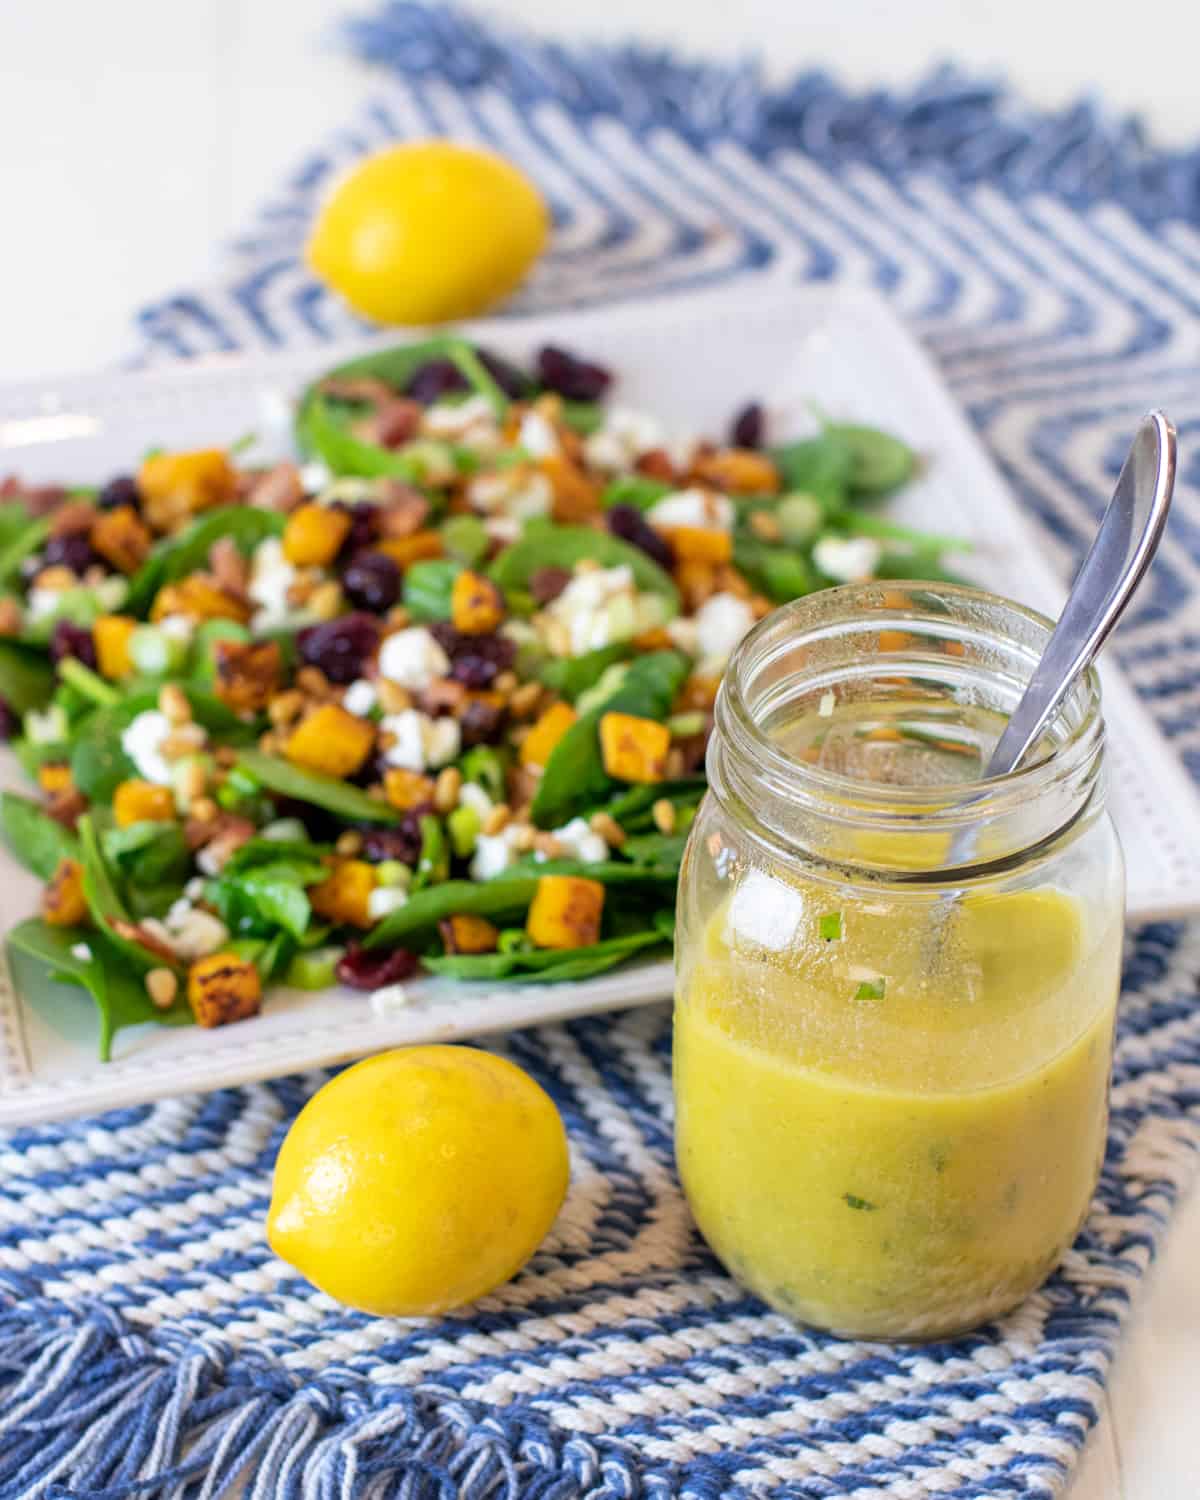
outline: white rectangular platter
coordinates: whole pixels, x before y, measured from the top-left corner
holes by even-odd
[[[722,433],[734,409],[753,397],[767,399],[776,439],[796,435],[810,420],[810,402],[840,418],[891,427],[927,457],[925,472],[895,509],[905,521],[971,537],[976,549],[964,569],[985,585],[1053,614],[1065,593],[1034,536],[925,354],[881,300],[864,290],[729,291],[541,319],[499,321],[469,330],[501,354],[525,360],[544,342],[559,343],[608,364],[618,374],[620,403],[656,412],[679,434]],[[457,1038],[648,1002],[670,994],[671,965],[657,961],[572,985],[485,988],[429,979],[411,986],[412,1004],[381,1018],[363,996],[346,991],[273,992],[261,1017],[221,1030],[139,1028],[119,1034],[110,1064],[97,1063],[91,1002],[81,992],[61,987],[51,1010],[19,999],[8,976],[0,975],[0,1125],[118,1107],[192,1090],[216,1088],[345,1060],[392,1045]],[[0,389],[0,468],[36,480],[94,481],[133,466],[146,448],[220,444],[255,429],[265,450],[288,451],[288,399],[316,372],[359,351],[362,346],[270,356],[224,356],[159,373],[74,377],[46,385]],[[1189,778],[1118,671],[1104,668],[1113,806],[1128,860],[1130,917],[1137,920],[1200,909],[1200,801]],[[39,883],[0,855],[0,921],[5,929],[36,910]],[[20,773],[8,755],[0,757],[0,783],[19,789]]]

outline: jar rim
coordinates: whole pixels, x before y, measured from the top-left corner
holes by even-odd
[[[724,781],[739,782],[742,801],[778,799],[779,806],[890,831],[916,827],[954,830],[1041,806],[1047,809],[1037,836],[1028,836],[1027,847],[1074,822],[1098,781],[1104,736],[1099,678],[1093,666],[1075,683],[1053,725],[1047,752],[1003,776],[926,786],[884,784],[854,778],[786,753],[773,738],[754,699],[757,680],[784,656],[797,667],[788,681],[811,690],[822,683],[820,672],[806,673],[802,664],[806,649],[858,630],[865,634],[892,631],[907,640],[920,625],[954,639],[1011,646],[1014,661],[1028,664],[1028,674],[1012,684],[1021,691],[1054,627],[1043,614],[989,591],[954,583],[892,580],[827,589],[791,602],[757,623],[736,648],[725,672],[716,707],[716,731],[710,751],[709,781],[719,795]],[[899,675],[930,664],[930,655],[896,648],[887,653],[888,670]],[[839,681],[835,667],[826,667],[826,678]]]

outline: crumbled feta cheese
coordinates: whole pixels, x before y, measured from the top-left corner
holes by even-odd
[[[817,717],[824,719],[832,718],[834,706],[837,702],[832,689],[827,693],[821,693],[821,701],[817,705]]]
[[[122,576],[109,576],[93,587],[92,594],[102,611],[111,613],[119,609],[126,599],[129,591],[128,581]]]
[[[121,734],[122,748],[143,779],[158,785],[169,786],[172,782],[172,767],[161,751],[162,743],[173,733],[173,726],[164,714],[155,709],[144,711],[136,716]]]
[[[576,574],[564,590],[543,612],[545,617],[564,629],[568,652],[559,654],[580,655],[634,635],[638,629],[637,600],[632,571],[627,565],[614,568],[590,570]],[[556,632],[551,631],[551,647]]]
[[[164,922],[172,948],[182,958],[189,961],[204,957],[218,950],[228,939],[229,933],[224,923],[210,913],[195,907],[185,898],[178,899],[168,910]]]
[[[696,613],[697,640],[702,658],[706,663],[715,664],[725,661],[754,622],[754,613],[748,602],[729,592],[713,594]]]
[[[643,454],[661,446],[663,442],[663,432],[657,420],[650,415],[624,408],[612,408],[607,413],[604,425],[585,440],[584,448],[585,458],[590,466],[608,471],[616,471],[630,467]]]
[[[376,887],[368,894],[368,915],[373,922],[377,922],[406,904],[408,897],[407,892],[399,887]]]
[[[608,846],[601,836],[593,832],[584,818],[576,817],[560,828],[553,830],[553,836],[569,851],[571,856],[585,863],[596,863],[608,858]],[[546,858],[540,853],[534,857],[540,859]]]
[[[304,824],[297,818],[289,817],[275,820],[263,828],[258,836],[268,841],[291,842],[304,842],[308,836]]]
[[[487,518],[484,522],[484,528],[489,540],[495,541],[505,545],[510,544],[518,539],[522,530],[522,522],[517,518],[506,516],[495,516]]]
[[[157,629],[170,638],[186,642],[191,640],[195,632],[195,622],[186,615],[173,614],[165,617],[157,622]]]
[[[473,782],[465,782],[462,786],[459,793],[459,804],[474,810],[479,816],[481,820],[485,819],[494,807],[494,803],[482,786]]]
[[[727,496],[693,487],[672,492],[661,499],[647,512],[647,520],[656,527],[687,527],[728,530],[732,528],[735,516],[734,506]]]
[[[518,432],[517,444],[536,460],[557,455],[560,450],[558,435],[549,420],[541,412],[530,410],[523,416]]]
[[[27,617],[32,621],[38,620],[54,614],[60,603],[62,590],[56,588],[34,587],[28,591],[26,598]]]
[[[263,540],[254,551],[248,592],[250,599],[260,607],[252,623],[256,629],[268,628],[285,620],[290,612],[288,593],[296,578],[296,570],[284,555],[281,539],[273,537]]]
[[[481,394],[475,394],[464,400],[438,402],[425,409],[420,427],[425,435],[441,439],[458,439],[466,435],[478,425],[495,426],[495,413],[489,400]]]
[[[504,872],[518,858],[514,843],[519,831],[516,826],[510,825],[494,836],[481,834],[477,838],[475,848],[470,867],[471,878],[478,881],[486,881]]]
[[[80,942],[73,945],[70,950],[71,955],[81,962],[89,962],[92,958],[92,951],[86,942]]]
[[[200,901],[204,895],[206,883],[202,877],[197,876],[188,880],[183,888],[185,897],[194,903]]]
[[[30,709],[25,714],[23,720],[23,729],[25,737],[33,744],[53,744],[66,739],[69,734],[69,722],[65,711],[61,705],[51,704],[44,710]]]
[[[700,654],[698,625],[693,617],[676,617],[667,622],[665,628],[674,647],[688,655],[695,657]]]
[[[314,495],[325,489],[332,481],[333,473],[322,460],[310,460],[300,467],[299,474],[301,487],[306,495]]]
[[[358,679],[348,685],[343,695],[342,704],[346,711],[358,717],[366,718],[377,703],[377,691],[374,684],[366,679]]]
[[[384,1019],[407,1006],[410,1000],[409,990],[401,982],[375,990],[371,993],[369,1002],[372,1012],[379,1018]]]
[[[813,560],[817,568],[826,576],[845,583],[865,581],[873,577],[882,554],[882,548],[878,542],[869,538],[844,538],[828,536],[818,541],[813,551]]]
[[[415,626],[395,632],[384,639],[379,652],[379,674],[402,687],[415,691],[425,689],[434,679],[446,676],[450,669],[449,657],[428,629],[422,626]]]
[[[530,472],[521,466],[478,476],[469,483],[466,496],[472,508],[489,515],[501,515],[512,519],[521,520],[549,514],[553,505],[554,496],[553,487],[548,477],[539,471]]]
[[[433,718],[414,709],[408,709],[394,715],[385,716],[380,723],[381,732],[393,736],[393,742],[384,752],[385,764],[418,772],[443,766],[457,757],[461,748],[461,733],[458,721],[450,717]]]
[[[345,476],[331,479],[316,496],[317,504],[328,505],[340,502],[349,505],[364,503],[378,505],[381,501],[382,497],[376,487],[377,481],[362,477]]]

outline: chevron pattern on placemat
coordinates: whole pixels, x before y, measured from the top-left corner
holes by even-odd
[[[307,1076],[9,1134],[0,1159],[0,1495],[215,1496],[240,1476],[252,1498],[399,1495],[411,1500],[631,1500],[635,1497],[1022,1497],[1059,1495],[1097,1410],[1116,1336],[1200,1141],[1200,929],[1157,925],[1130,939],[1107,1161],[1093,1214],[1056,1276],[1008,1320],[965,1340],[919,1348],[860,1345],[804,1332],[766,1310],[725,1277],[691,1227],[672,1167],[669,1021],[662,1007],[511,1036],[503,1048],[551,1090],[570,1127],[575,1175],[554,1235],[515,1283],[460,1317],[400,1323],[340,1309],[269,1254],[261,1233],[273,1157],[286,1126],[322,1078]],[[448,8],[396,3],[355,29],[356,46],[396,74],[362,116],[301,166],[234,249],[223,282],[148,307],[138,319],[144,362],[342,337],[360,327],[302,269],[299,246],[316,200],[345,163],[393,138],[444,133],[497,146],[531,171],[555,207],[555,245],[512,311],[654,295],[746,278],[864,282],[880,288],[923,338],[1010,480],[1041,520],[1045,542],[1065,572],[1079,554],[1107,494],[1133,420],[1153,401],[1179,421],[1185,464],[1177,518],[1120,650],[1161,722],[1200,773],[1197,463],[1186,459],[1200,425],[1198,154],[1162,155],[1086,107],[1038,117],[998,90],[946,73],[905,97],[848,94],[816,74],[770,91],[752,68],[707,67],[629,50],[566,49],[500,33]]]

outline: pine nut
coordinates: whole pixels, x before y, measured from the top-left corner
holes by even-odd
[[[461,772],[456,767],[447,767],[438,774],[435,784],[434,797],[435,809],[441,813],[448,813],[457,806],[463,780]]]
[[[497,675],[493,683],[493,689],[504,696],[509,696],[516,691],[519,685],[519,679],[514,671],[506,670]]]
[[[511,696],[509,705],[510,711],[515,717],[526,717],[531,716],[535,713],[543,692],[542,685],[536,682],[527,682],[517,689]]]
[[[762,540],[772,542],[780,540],[782,535],[780,525],[776,517],[768,512],[760,510],[752,513],[749,519],[749,524],[752,531]]]
[[[219,810],[214,800],[207,797],[200,797],[189,804],[188,811],[189,817],[197,822],[206,823],[215,821],[218,816]]]
[[[283,692],[272,699],[268,707],[268,717],[273,725],[282,726],[290,723],[297,718],[304,709],[305,701],[301,693],[293,689]]]
[[[168,683],[163,686],[159,693],[158,708],[173,725],[181,726],[188,723],[192,717],[191,707],[183,691],[175,683]]]
[[[620,847],[625,841],[627,836],[625,830],[621,826],[611,815],[605,812],[596,812],[590,819],[589,826],[593,832],[600,836],[611,847]]]
[[[482,832],[489,837],[499,834],[509,822],[511,814],[508,805],[503,802],[494,806],[487,815],[482,825]]]
[[[659,832],[668,836],[674,832],[676,821],[676,811],[673,803],[669,799],[663,798],[653,803],[652,814],[655,825]]]
[[[337,854],[344,857],[352,857],[360,853],[363,848],[363,839],[362,834],[354,830],[347,830],[338,837],[335,846]]]
[[[165,968],[156,968],[148,971],[144,981],[145,987],[151,1001],[157,1008],[165,1010],[173,1004],[178,992],[178,978],[172,970]]]
[[[385,715],[400,713],[412,707],[412,696],[406,689],[385,678],[379,678],[376,683],[378,702]]]
[[[178,779],[178,796],[183,805],[187,806],[204,795],[207,779],[207,773],[204,765],[194,761],[183,767]]]

